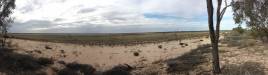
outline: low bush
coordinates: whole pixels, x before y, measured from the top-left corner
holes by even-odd
[[[162,45],[159,45],[158,48],[161,49],[162,49]]]
[[[37,59],[39,64],[41,65],[48,66],[50,64],[54,64],[54,61],[52,59],[46,58],[39,58]]]
[[[127,64],[122,64],[124,65],[121,64],[119,65],[118,65],[109,70],[106,71],[102,74],[105,75],[131,75],[131,73],[130,73],[134,68]]]
[[[133,55],[135,56],[139,56],[139,53],[138,52],[134,52]]]
[[[81,64],[74,62],[73,63],[69,63],[64,66],[67,66],[63,69],[58,71],[58,75],[94,75],[94,74],[96,70],[93,66],[86,64]]]

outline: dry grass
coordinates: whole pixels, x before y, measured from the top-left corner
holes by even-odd
[[[224,39],[221,40],[221,43],[226,44],[228,45],[226,46],[233,47],[237,47],[242,48],[250,46],[253,46],[257,44],[258,43],[257,40],[249,38],[242,36],[225,36]]]
[[[166,70],[167,72],[172,74],[176,73],[181,74],[189,74],[189,72],[194,70],[195,69],[200,65],[206,62],[208,62],[207,58],[209,57],[207,56],[210,50],[209,47],[211,46],[207,44],[208,45],[201,45],[196,49],[194,49],[190,52],[178,57],[173,59],[169,59],[164,62],[167,64],[168,68]]]
[[[145,66],[145,68],[138,71],[138,72],[139,73],[135,72],[135,75],[212,75],[211,61],[211,57],[210,50],[211,52],[210,45],[203,45],[201,46],[200,46],[196,49],[194,49],[190,52],[176,58],[172,59],[165,60],[161,60],[150,65]],[[263,56],[259,56],[255,54],[259,51],[251,51],[243,50],[253,46],[246,46],[247,48],[240,49],[236,50],[231,50],[233,49],[237,49],[236,47],[220,46],[220,61],[226,63],[221,63],[222,67],[222,73],[218,75],[266,75],[267,69],[266,71],[264,64],[261,62],[264,60],[258,60],[264,57]],[[251,53],[251,56],[246,55]],[[233,55],[231,56],[225,56],[227,55]],[[262,50],[264,50],[263,47]]]
[[[151,64],[144,65],[144,68],[139,69],[135,71],[134,70],[134,75],[189,75],[190,73],[191,72],[197,70],[195,69],[201,69],[200,65],[206,63],[210,61],[206,58],[208,58],[208,54],[210,50],[210,48],[209,50],[210,45],[201,45],[196,49],[194,49],[190,52],[178,57],[170,59],[156,61]],[[203,73],[204,70],[201,71],[199,70],[198,73]]]
[[[265,75],[264,67],[265,66],[260,63],[256,62],[243,62],[245,63],[237,64],[230,64],[224,65],[222,69],[222,74],[220,75]]]

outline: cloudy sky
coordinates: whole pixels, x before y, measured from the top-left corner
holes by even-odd
[[[12,16],[15,16],[15,21],[10,29],[11,32],[36,33],[107,33],[146,32],[151,32],[174,31],[189,31],[208,30],[207,23],[206,3],[205,0],[16,0],[16,4],[17,6]],[[231,9],[228,9],[225,15],[221,26],[223,30],[230,29],[237,26],[233,22]]]

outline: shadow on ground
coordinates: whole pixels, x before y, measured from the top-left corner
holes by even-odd
[[[1,48],[0,49],[0,75],[4,74],[5,75],[48,75],[49,71],[48,73],[47,68],[51,68],[51,64],[52,66],[54,63],[54,61],[50,59],[46,58],[36,58],[29,55],[16,53],[13,49]],[[126,64],[118,65],[108,70],[104,71],[96,71],[96,69],[89,64],[83,64],[72,62],[74,63],[66,63],[64,61],[60,62],[56,62],[64,65],[64,68],[62,69],[56,69],[52,71],[49,72],[56,75],[131,75],[130,72],[134,68]]]
[[[50,59],[46,58],[37,58],[29,55],[21,54],[14,52],[14,50],[5,48],[0,48],[0,75],[3,73],[7,75],[47,75],[47,73],[46,68],[47,68],[54,64],[54,61]],[[196,72],[194,75],[209,75],[211,70],[206,64],[206,69],[202,68],[199,66],[205,63],[211,64],[210,63],[209,59],[211,54],[210,55],[211,48],[210,50],[210,45],[200,45],[197,49],[193,49],[192,51],[181,56],[163,61],[163,63],[167,65],[167,66],[166,70],[168,74],[190,75],[191,70]],[[108,70],[104,71],[96,71],[95,68],[88,64],[70,63],[60,62],[56,62],[65,65],[63,69],[54,70],[55,75],[131,75],[131,71],[136,68],[130,66],[126,64],[118,65]],[[222,67],[222,74],[220,75],[265,75],[265,73],[264,68],[262,64],[257,62],[246,62],[239,65],[237,64],[227,64]],[[149,75],[157,75],[157,73],[152,73]],[[160,69],[158,68],[153,68],[158,70]],[[153,72],[157,72],[159,71],[155,71]]]
[[[194,49],[190,52],[176,58],[166,60],[165,62],[168,68],[166,70],[168,74],[193,75],[211,75],[211,67],[208,66],[211,66],[211,60],[210,62],[211,55],[210,50],[211,52],[210,45],[202,45],[195,49]],[[222,73],[219,75],[265,75],[265,73],[264,69],[265,69],[264,65],[258,62],[252,62],[248,61],[240,64],[222,64],[225,66],[222,66]]]
[[[45,75],[47,74],[43,71],[45,67],[50,65],[53,64],[53,61],[47,58],[35,58],[31,56],[22,54],[15,53],[12,49],[2,48],[0,48],[0,72],[9,75],[40,75]]]
[[[194,69],[199,65],[205,62],[208,62],[208,58],[207,60],[209,54],[207,53],[209,53],[211,49],[210,50],[210,45],[208,44],[206,45],[201,45],[197,47],[199,48],[194,49],[190,52],[176,58],[166,60],[165,63],[167,64],[168,68],[166,70],[168,73],[175,74],[173,73],[178,74],[187,74]]]

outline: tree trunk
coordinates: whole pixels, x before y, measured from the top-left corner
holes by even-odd
[[[220,73],[221,73],[219,61],[219,56],[218,51],[219,49],[218,48],[218,44],[216,41],[213,45],[212,43],[212,54],[213,60],[212,58],[213,68],[213,73],[219,74]]]
[[[6,36],[5,32],[2,32],[2,41],[1,39],[2,43],[2,48],[6,47],[5,46],[5,45],[6,41],[5,43],[6,37],[4,36]]]
[[[218,31],[215,33],[213,21],[213,7],[212,0],[207,0],[207,4],[208,20],[209,32],[211,41],[212,51],[212,57],[213,69],[213,73],[217,74],[221,72],[220,69],[219,61],[218,48],[218,37],[217,35]],[[218,29],[217,27],[216,29]]]

